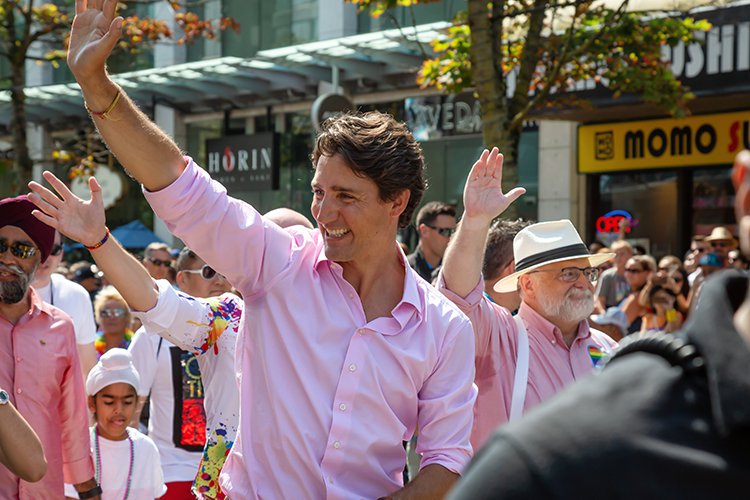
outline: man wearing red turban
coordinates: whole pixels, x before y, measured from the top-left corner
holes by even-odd
[[[73,324],[69,316],[57,308],[41,301],[30,284],[40,263],[46,260],[53,246],[54,230],[31,215],[35,207],[25,196],[0,200],[0,405],[11,401],[40,438],[48,464],[47,474],[36,483],[24,481],[0,465],[0,488],[5,498],[55,499],[64,497],[63,481],[74,484],[82,497],[98,499],[101,492],[96,483],[89,445],[87,412]]]

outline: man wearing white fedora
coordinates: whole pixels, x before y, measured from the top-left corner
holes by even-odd
[[[514,272],[497,281],[494,288],[497,292],[519,291],[523,301],[515,317],[507,310],[493,303],[482,294],[483,284],[481,273],[482,258],[490,223],[526,190],[517,187],[505,196],[502,191],[502,156],[495,147],[491,152],[485,150],[470,172],[464,191],[464,215],[446,252],[438,283],[438,288],[471,318],[475,336],[475,381],[479,391],[474,410],[475,419],[472,434],[472,445],[477,451],[497,426],[522,415],[525,411],[550,397],[574,381],[588,375],[617,343],[601,332],[590,329],[587,319],[594,309],[594,288],[599,273],[597,266],[612,258],[613,254],[590,254],[570,220],[543,222],[523,228],[514,239]]]

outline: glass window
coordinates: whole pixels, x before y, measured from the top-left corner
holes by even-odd
[[[734,210],[734,191],[731,181],[731,169],[715,169],[707,169],[695,170],[693,176],[693,194],[692,198],[693,216],[692,226],[693,234],[708,235],[715,226],[721,225],[729,228],[733,233],[737,235]]]
[[[681,249],[677,230],[678,224],[677,208],[678,204],[678,193],[677,172],[646,172],[600,175],[599,180],[599,202],[594,212],[594,223],[597,229],[595,237],[609,246],[617,237],[617,230],[609,222],[620,213],[610,214],[614,211],[627,211],[635,220],[626,238],[633,243],[643,245],[649,253],[657,257],[669,254],[678,255]]]

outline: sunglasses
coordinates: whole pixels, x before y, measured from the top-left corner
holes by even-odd
[[[714,241],[710,243],[713,248],[727,248],[731,246],[731,242],[721,241]]]
[[[50,255],[55,256],[56,256],[60,255],[63,250],[63,245],[61,244],[55,244],[52,248],[50,254]]]
[[[446,237],[450,237],[455,233],[456,229],[455,227],[451,228],[443,228],[426,224],[424,224],[428,227],[434,230],[440,234],[442,236]]]
[[[149,257],[147,260],[157,266],[167,267],[171,267],[172,262],[168,260],[162,260],[154,258]]]
[[[626,268],[624,272],[636,274],[646,272],[646,270],[644,269],[630,268]]]
[[[191,273],[199,273],[203,279],[208,280],[212,279],[218,274],[213,268],[208,265],[204,265],[201,269],[193,270],[183,270],[180,272]]]
[[[126,312],[125,308],[113,308],[111,309],[102,309],[100,312],[101,317],[106,318],[120,318],[125,316]]]
[[[10,244],[4,239],[0,241],[0,255],[4,254],[5,252],[9,250],[13,256],[23,259],[27,259],[33,257],[37,252],[37,248],[29,244],[21,242],[15,242]]]
[[[557,278],[564,282],[571,283],[577,281],[582,273],[590,283],[597,282],[600,274],[600,269],[593,267],[580,268],[576,267],[568,267],[561,270],[538,270],[527,273],[530,274],[541,272],[554,272],[559,273]]]

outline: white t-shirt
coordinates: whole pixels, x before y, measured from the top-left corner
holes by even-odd
[[[132,428],[128,428],[128,432],[133,444],[132,473],[128,499],[146,500],[160,497],[166,493],[166,488],[161,470],[158,451],[153,441],[147,436]],[[97,471],[102,492],[101,500],[121,500],[126,492],[131,458],[130,440],[112,441],[99,435],[99,447],[101,467],[101,471]],[[90,433],[91,439],[91,451],[96,467],[96,435],[92,426]],[[65,484],[65,493],[67,497],[79,498],[74,486]]]
[[[235,379],[235,351],[244,305],[243,301],[236,295],[229,293],[206,299],[192,297],[176,290],[165,280],[158,280],[159,296],[156,306],[149,311],[133,313],[143,321],[144,328],[151,334],[157,334],[165,338],[163,346],[172,343],[187,351],[194,353],[197,359],[205,392],[204,404],[206,416],[206,441],[203,455],[194,486],[194,493],[199,497],[217,498],[219,473],[236,438],[239,419],[239,391]]]
[[[50,275],[50,285],[34,289],[42,300],[61,309],[73,319],[77,345],[94,343],[96,337],[96,328],[93,310],[89,293],[80,285],[67,279],[60,274],[54,273]]]
[[[197,363],[193,355],[185,352],[157,335],[148,334],[142,326],[136,333],[128,349],[132,355],[134,365],[140,376],[139,396],[150,396],[150,415],[148,429],[148,435],[155,443],[159,451],[164,478],[167,483],[187,481],[193,481],[200,462],[205,441],[205,412],[203,408],[203,391]]]

